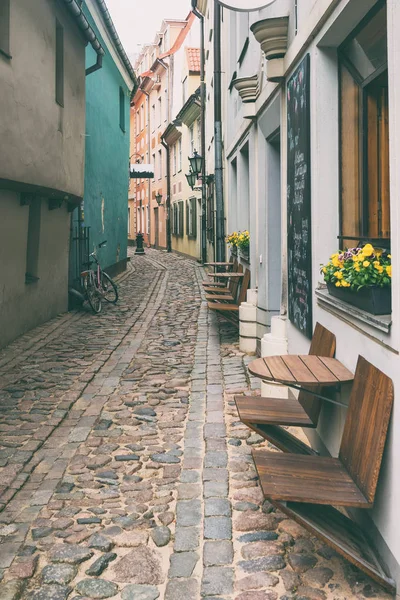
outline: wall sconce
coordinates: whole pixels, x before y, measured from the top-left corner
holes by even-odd
[[[159,207],[160,206],[161,206],[162,199],[163,197],[161,193],[159,191],[155,196],[156,201]]]

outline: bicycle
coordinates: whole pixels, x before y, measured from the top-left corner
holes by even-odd
[[[118,293],[117,286],[109,276],[108,274],[103,271],[97,258],[96,248],[89,256],[88,270],[81,272],[82,286],[84,290],[86,298],[92,309],[96,314],[100,313],[102,308],[102,299],[106,300],[107,302],[115,304],[118,299]],[[106,245],[107,241],[103,241],[98,246],[99,249]],[[90,268],[92,264],[96,264],[97,266],[95,270]]]

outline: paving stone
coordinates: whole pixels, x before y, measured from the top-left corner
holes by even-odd
[[[42,585],[40,589],[33,592],[28,596],[28,600],[65,600],[69,595],[71,591],[70,587],[62,585]]]
[[[199,546],[200,540],[200,529],[195,527],[176,527],[175,535],[174,552],[187,552],[196,550]]]
[[[194,579],[173,579],[168,581],[165,596],[165,600],[193,600],[198,597],[199,591],[199,586],[198,582]]]
[[[140,545],[132,550],[126,555],[113,565],[113,572],[109,577],[114,581],[122,583],[129,583],[153,585],[158,585],[164,582],[164,576],[159,557],[155,552],[146,546]]]
[[[245,543],[255,542],[263,540],[275,540],[278,538],[278,534],[272,531],[259,531],[257,532],[244,534],[238,538],[238,542]]]
[[[155,528],[151,530],[151,536],[156,546],[161,547],[166,546],[169,542],[171,538],[171,532],[169,528],[164,526],[160,526]]]
[[[154,462],[164,464],[169,464],[180,463],[180,462],[179,458],[171,454],[155,454],[151,455],[151,458]]]
[[[207,498],[220,497],[225,498],[228,494],[228,483],[211,481],[206,481],[204,484],[204,497]]]
[[[81,525],[88,524],[100,524],[102,520],[98,517],[82,517],[84,518],[79,518],[77,519],[77,523]]]
[[[233,547],[232,542],[228,541],[214,541],[212,542],[208,541],[204,543],[203,552],[203,560],[205,566],[215,566],[228,565],[232,563],[233,559]]]
[[[122,600],[156,600],[160,597],[160,593],[158,589],[153,586],[137,585],[127,585],[123,590],[121,596]]]
[[[76,576],[78,571],[76,567],[72,565],[64,564],[60,564],[58,565],[46,565],[43,569],[41,573],[41,579],[44,584],[67,584],[71,582]]]
[[[240,561],[238,564],[241,569],[248,573],[252,573],[260,571],[276,571],[285,568],[286,564],[282,556],[274,555],[272,556],[267,556],[253,560],[244,561]]]
[[[164,513],[162,513],[158,515],[158,517],[160,521],[164,526],[168,526],[169,525],[173,522],[175,518],[175,514],[173,512],[167,511]]]
[[[58,563],[79,564],[89,559],[93,556],[93,551],[87,548],[80,546],[74,545],[64,544],[62,545],[55,545],[50,552],[50,557],[51,562]]]
[[[99,533],[95,533],[88,541],[88,547],[91,548],[97,549],[103,552],[108,552],[113,548],[114,544],[109,538]]]
[[[232,520],[228,517],[206,517],[204,520],[204,536],[206,539],[223,540],[227,540],[231,539],[232,535]]]
[[[140,460],[140,456],[136,454],[127,454],[125,455],[117,455],[113,458],[117,461],[121,462],[138,461]]]
[[[299,573],[303,573],[312,568],[316,565],[317,559],[314,555],[304,554],[289,554],[288,561],[290,565],[294,571]]]
[[[9,571],[10,575],[18,579],[27,579],[33,577],[34,573],[35,573],[39,557],[38,555],[24,559],[22,563],[14,561]]]
[[[107,568],[110,562],[114,561],[117,557],[117,553],[106,553],[98,558],[85,572],[88,576],[98,576],[102,574]]]
[[[86,579],[80,581],[75,588],[78,593],[89,598],[98,599],[102,599],[109,598],[115,596],[118,592],[118,586],[114,583],[109,581],[98,579]]]
[[[106,471],[102,471],[98,473],[96,473],[96,477],[102,479],[111,479],[118,480],[118,476],[116,472],[112,470],[108,470]]]
[[[201,511],[201,504],[200,500],[191,500],[187,501],[178,501],[176,507],[176,522],[178,527],[189,526],[195,526],[200,524],[202,516]]]
[[[241,512],[249,510],[254,511],[260,510],[259,509],[259,505],[248,502],[238,502],[233,505],[234,510],[241,511]]]
[[[306,586],[300,586],[296,591],[296,598],[299,600],[324,600],[328,597],[324,591]]]
[[[252,511],[245,511],[236,517],[234,523],[234,527],[236,531],[244,532],[248,532],[254,530],[274,530],[277,525],[277,521],[275,515],[268,515],[261,513],[256,513]]]
[[[330,568],[324,567],[317,567],[306,572],[303,577],[304,582],[312,586],[316,585],[322,587],[324,587],[330,580],[333,577],[334,573]]]
[[[224,594],[229,595],[233,593],[233,585],[234,571],[232,568],[224,567],[205,567],[203,574],[201,593],[203,596],[212,595],[220,595]]]
[[[245,577],[235,581],[235,591],[246,591],[264,588],[272,587],[276,586],[279,582],[279,577],[268,573],[259,572]]]
[[[12,580],[1,584],[0,591],[0,600],[19,600],[26,586],[26,580]]]
[[[18,528],[16,525],[12,524],[11,524],[1,527],[0,528],[0,537],[6,537],[14,534],[18,532]]]
[[[253,542],[245,545],[241,548],[241,553],[242,557],[246,560],[257,558],[264,556],[271,556],[276,555],[283,556],[285,553],[284,545],[276,541],[264,541]]]
[[[185,578],[191,576],[196,565],[199,559],[199,555],[195,552],[181,552],[172,554],[170,558],[170,566],[168,574],[169,578],[181,577]]]
[[[227,452],[206,452],[204,462],[204,466],[207,468],[220,468],[218,467],[224,468],[227,466],[228,458]]]
[[[41,527],[37,528],[33,528],[31,531],[32,538],[33,540],[37,540],[48,536],[53,532],[53,528],[51,527]]]
[[[240,594],[236,596],[235,600],[277,600],[278,596],[278,593],[274,591],[259,590],[257,591],[247,591]]]

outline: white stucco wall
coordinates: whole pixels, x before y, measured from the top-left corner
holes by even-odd
[[[0,54],[0,80],[1,84],[0,103],[0,179],[16,181],[59,190],[82,197],[84,182],[85,102],[85,42],[77,26],[61,3],[45,0],[12,0],[10,20],[11,60]],[[56,18],[64,28],[64,108],[60,107],[55,100],[55,50]]]
[[[376,0],[341,0],[306,0],[299,2],[297,36],[294,30],[293,1],[279,0],[250,18],[250,22],[269,17],[290,14],[289,46],[285,59],[286,79],[308,51],[311,58],[311,111],[312,265],[313,290],[321,280],[320,267],[338,247],[339,219],[338,75],[336,49],[373,6]],[[374,509],[367,512],[377,529],[370,529],[393,575],[400,586],[400,539],[397,512],[400,501],[399,459],[400,453],[400,373],[400,284],[394,274],[392,300],[392,331],[387,334],[342,314],[328,311],[318,304],[315,295],[313,305],[314,325],[317,320],[336,335],[338,359],[354,371],[359,353],[392,378],[395,386],[395,402]],[[256,103],[253,122],[243,118],[236,91],[226,91],[226,108],[229,118],[226,122],[227,174],[231,172],[230,163],[238,154],[245,139],[249,140],[251,157],[250,178],[252,182],[252,210],[257,218],[251,217],[250,234],[258,255],[251,257],[252,276],[256,272],[258,289],[259,319],[262,311],[269,306],[273,278],[268,278],[268,266],[273,273],[273,245],[267,242],[270,210],[272,156],[268,157],[267,133],[277,121],[276,115],[269,111],[278,94],[280,98],[281,156],[281,252],[283,297],[280,307],[282,314],[286,312],[286,175],[286,82],[282,83],[280,94],[275,84],[265,83]],[[397,134],[400,115],[400,40],[398,33],[400,22],[400,6],[397,0],[387,0],[388,22],[390,131],[391,213],[393,273],[397,274],[396,265],[400,251],[400,219],[398,198],[400,193],[400,138]],[[346,410],[326,405],[321,416],[318,431],[333,455],[338,453]],[[250,41],[248,53],[238,71],[238,76],[253,76],[260,68],[261,49],[253,53],[253,38],[249,31]],[[289,352],[307,354],[310,341],[288,322]],[[228,222],[237,223],[244,206],[240,207],[240,198],[231,207],[228,194],[228,211],[235,212]],[[229,29],[224,44],[226,54],[234,46]],[[232,29],[236,21],[232,17],[226,21]],[[350,389],[345,389],[342,398],[345,402]],[[259,255],[263,255],[263,265],[259,264]]]

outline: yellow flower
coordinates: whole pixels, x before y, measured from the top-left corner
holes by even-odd
[[[373,264],[374,268],[378,270],[379,270],[380,265],[379,261],[374,261]]]
[[[370,256],[374,253],[374,249],[372,245],[371,244],[367,244],[363,247],[362,251],[363,253],[366,257]]]
[[[363,262],[363,265],[366,269],[370,264],[370,262],[366,260]]]
[[[322,268],[322,272],[326,274],[327,273],[327,269],[328,268],[324,267]]]
[[[332,254],[330,258],[333,260],[334,259],[338,257],[339,255],[339,253],[334,253],[336,254]]]
[[[336,271],[334,274],[335,277],[339,280],[343,279],[343,273],[339,271]]]
[[[386,266],[386,272],[390,278],[391,276],[392,278],[392,269],[391,265],[387,265],[389,266]]]
[[[346,281],[342,281],[341,283],[342,287],[346,287],[344,288],[350,287],[350,283]]]
[[[335,284],[336,287],[341,287],[341,282],[339,281],[338,280]]]
[[[356,272],[360,272],[360,267],[358,263],[357,263],[354,268]]]
[[[354,255],[352,259],[355,262],[360,262],[361,259],[359,255]]]
[[[381,250],[375,250],[375,252],[374,253],[377,258],[380,258],[382,255],[383,251]]]
[[[388,258],[391,259],[391,254],[388,254]]]

